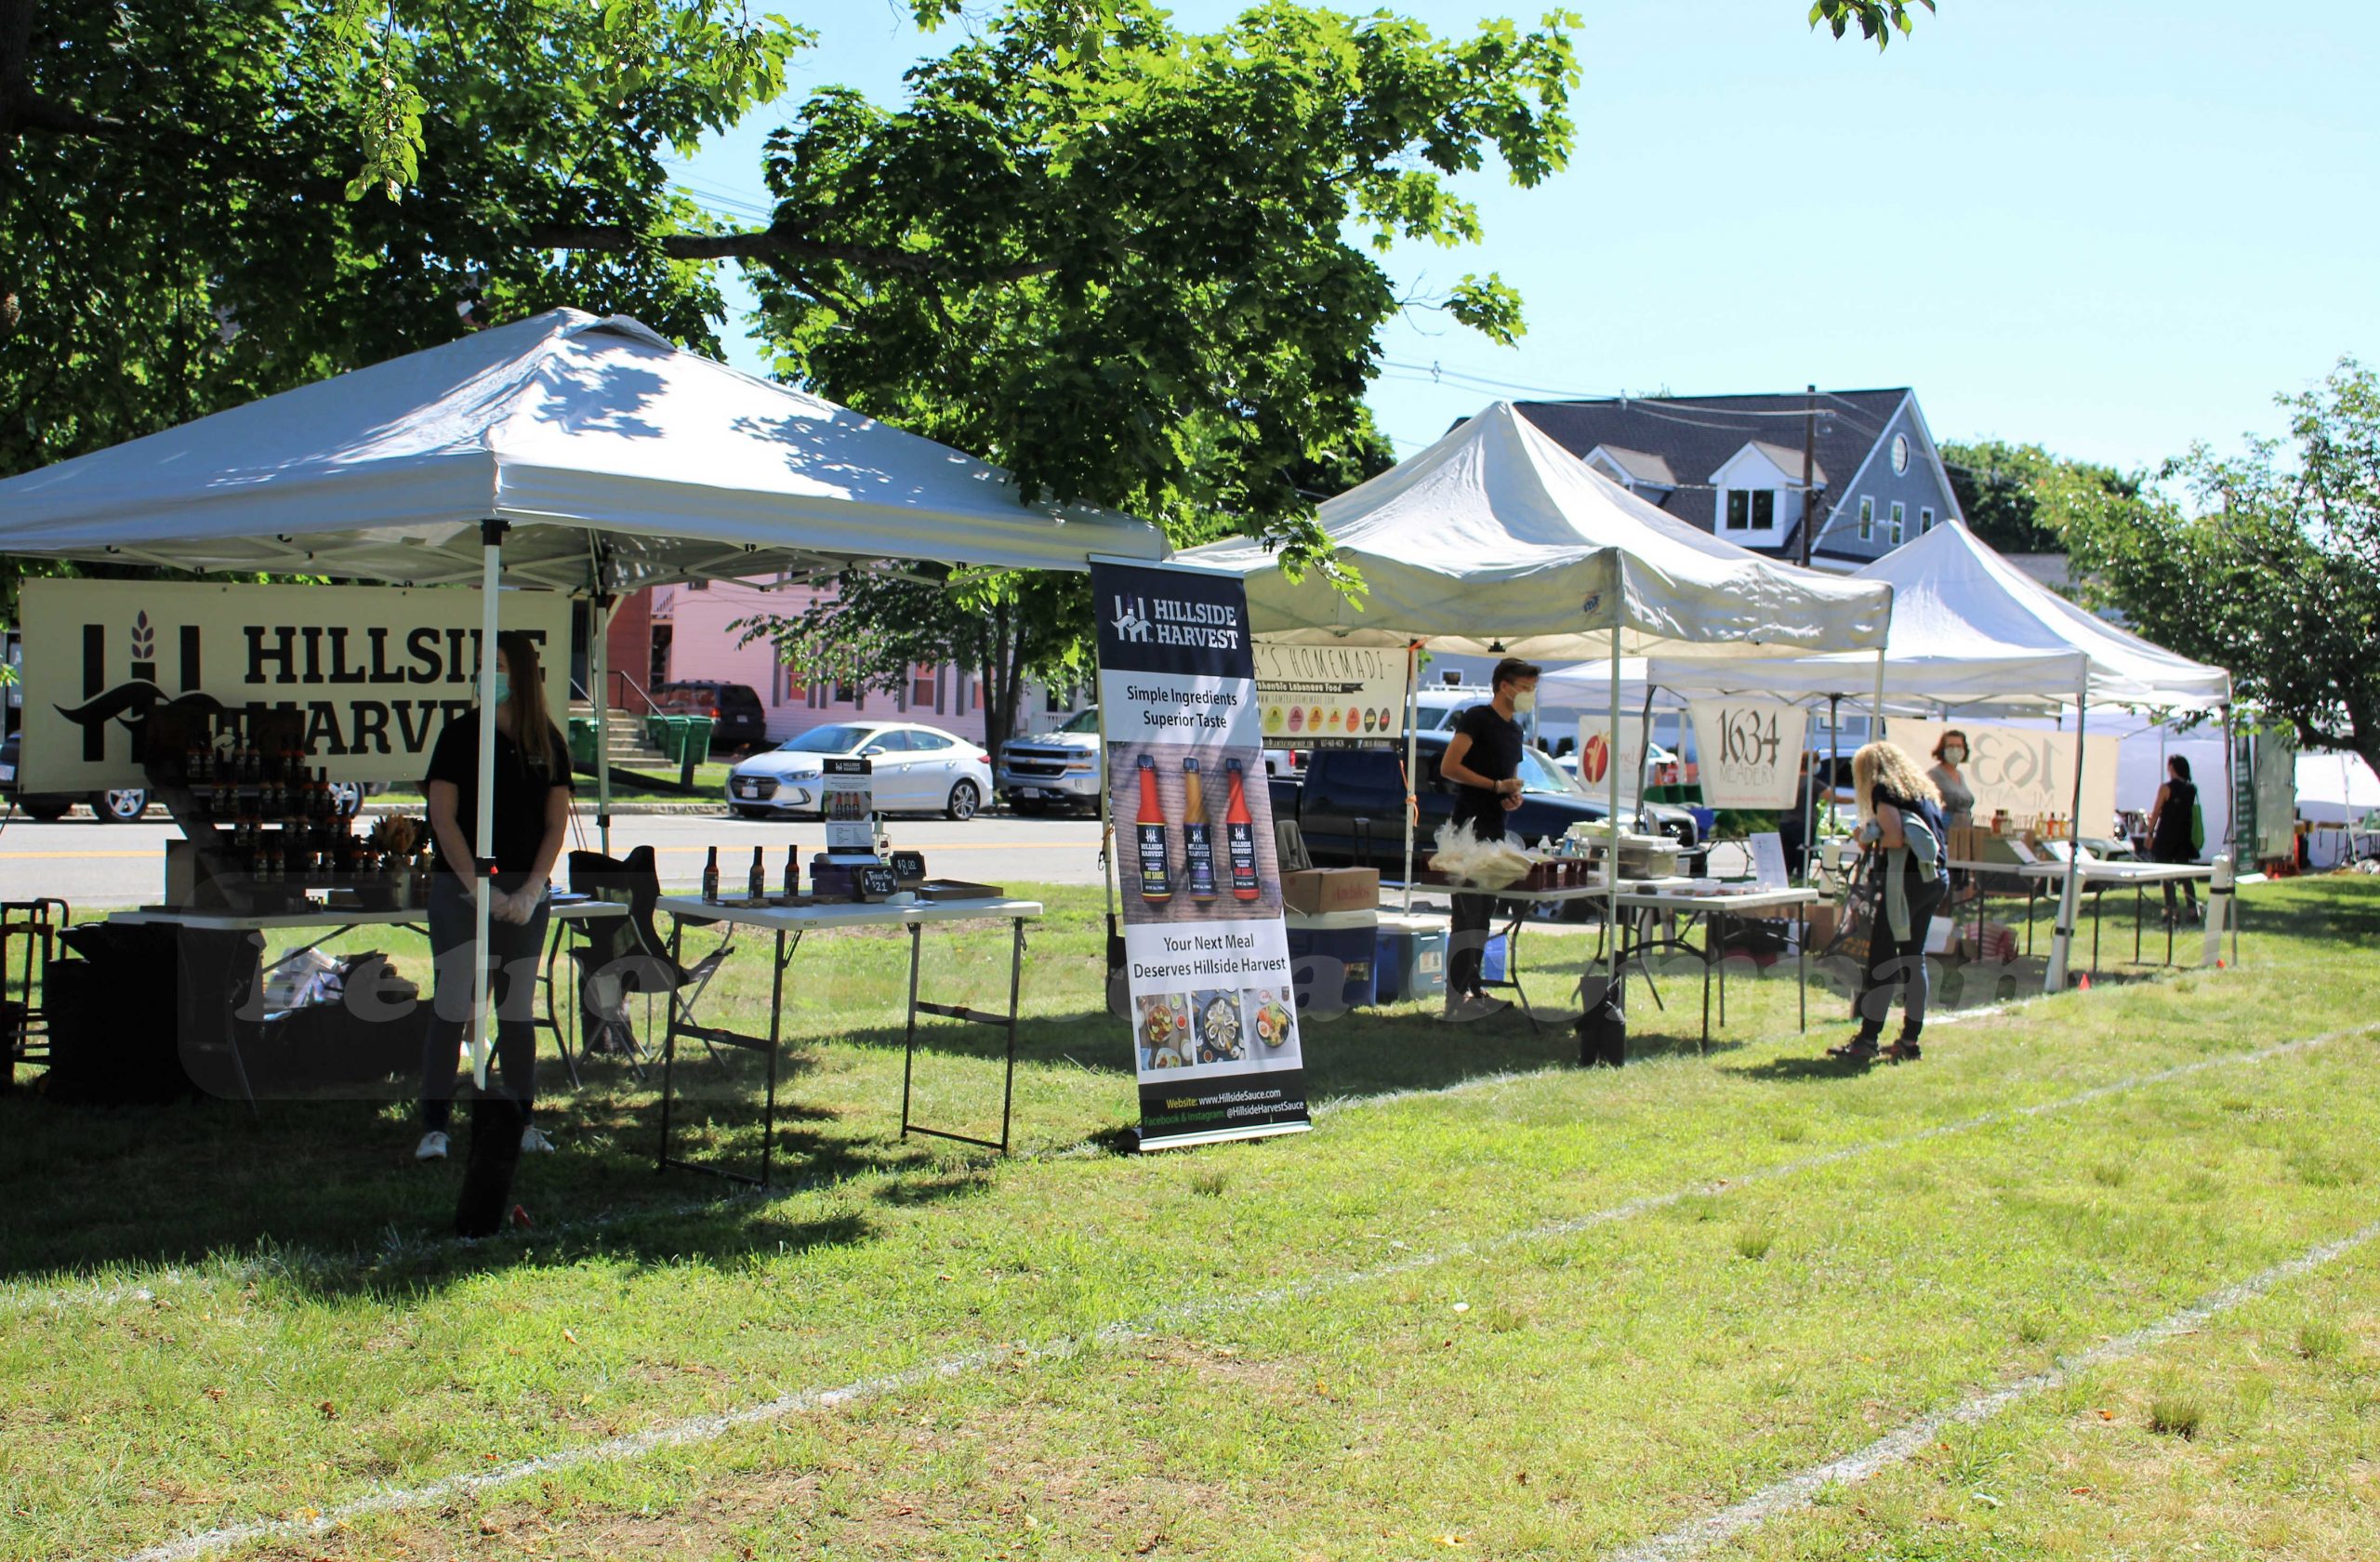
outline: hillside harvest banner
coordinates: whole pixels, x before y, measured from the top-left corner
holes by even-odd
[[[1310,1127],[1244,584],[1238,576],[1172,567],[1093,561],[1091,574],[1098,629],[1100,709],[1118,878],[1144,1150],[1301,1131]]]
[[[134,735],[152,712],[163,708],[236,711],[253,708],[298,709],[306,714],[309,758],[336,782],[416,779],[447,721],[473,707],[483,607],[477,590],[312,585],[220,585],[178,582],[37,579],[21,588],[23,717],[19,783],[25,791],[77,793],[147,783],[134,752]],[[508,590],[499,593],[502,628],[524,631],[539,643],[549,708],[559,723],[569,704],[570,602],[561,592]]]

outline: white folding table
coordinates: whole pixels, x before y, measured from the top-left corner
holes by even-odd
[[[910,940],[901,1128],[903,1138],[913,1132],[1007,1152],[1010,1142],[1019,1000],[1025,923],[1043,915],[1041,903],[1003,897],[893,904],[827,903],[787,907],[707,901],[695,896],[663,896],[656,907],[672,915],[671,960],[678,964],[685,928],[711,924],[771,933],[774,947],[768,1035],[762,1037],[698,1022],[691,1011],[700,996],[672,992],[664,1051],[659,1167],[694,1171],[766,1186],[771,1173],[785,973],[804,934],[813,931],[877,927],[906,928]],[[676,1041],[681,1038],[762,1052],[768,1061],[760,1175],[675,1159],[669,1154]],[[1000,1138],[996,1142],[914,1122],[910,1105],[919,1014],[922,1013],[1006,1028],[1005,1073]],[[1012,966],[1007,1013],[1003,1014],[919,999],[921,936],[926,924],[1000,920],[1012,925]]]

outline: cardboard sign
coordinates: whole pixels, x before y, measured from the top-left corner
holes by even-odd
[[[1404,742],[1408,654],[1392,648],[1281,644],[1260,642],[1253,646],[1258,696],[1264,741],[1269,747],[1311,748]]]
[[[1244,583],[1236,576],[1157,565],[1092,563],[1091,583],[1097,612],[1104,760],[1123,886],[1123,942],[1144,1149],[1299,1131],[1310,1127],[1278,852],[1270,804]]]
[[[305,712],[308,759],[337,781],[418,779],[446,722],[474,708],[483,601],[475,589],[41,579],[25,581],[21,591],[23,706],[20,782],[26,791],[75,793],[147,784],[134,747],[147,719],[161,708],[199,712],[278,708]],[[500,593],[500,623],[539,642],[549,712],[560,727],[569,708],[570,601],[554,592],[509,590]]]
[[[1795,802],[1807,721],[1807,710],[1775,701],[1713,699],[1694,701],[1690,709],[1698,741],[1699,778],[1705,804],[1716,808],[1784,809]]]

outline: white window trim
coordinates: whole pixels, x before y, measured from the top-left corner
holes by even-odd
[[[1936,523],[1936,513],[1933,507],[1928,506],[1920,508],[1920,536],[1930,534]]]
[[[1899,547],[1905,539],[1906,513],[1906,501],[1893,500],[1890,505],[1891,546]]]
[[[1733,537],[1773,538],[1782,530],[1782,520],[1787,508],[1783,501],[1783,491],[1773,487],[1723,487],[1717,490],[1716,528],[1719,536]],[[1754,501],[1749,496],[1764,493],[1771,496],[1770,520],[1766,525],[1753,523],[1739,528],[1730,523],[1728,513],[1733,497],[1738,494],[1747,495],[1748,515]]]
[[[1864,542],[1872,541],[1874,535],[1874,501],[1871,496],[1861,496],[1858,502],[1858,538]]]

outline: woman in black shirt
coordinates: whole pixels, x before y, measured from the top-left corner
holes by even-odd
[[[2149,815],[2149,858],[2160,863],[2187,864],[2197,862],[2200,849],[2194,838],[2199,799],[2188,760],[2179,754],[2168,757],[2169,780],[2158,791]],[[2163,885],[2165,920],[2171,925],[2176,915],[2175,886],[2170,880]],[[2188,898],[2188,915],[2193,921],[2200,916],[2194,882],[2184,880],[2182,887]]]
[[[572,775],[566,745],[548,714],[536,642],[524,633],[506,632],[497,637],[496,740],[491,840],[484,854],[495,865],[489,931],[490,998],[497,1014],[496,1066],[523,1119],[522,1150],[544,1151],[553,1147],[529,1119],[535,1093],[534,984],[548,921],[547,881],[566,839]],[[428,920],[435,976],[433,1013],[425,1045],[421,1095],[425,1128],[416,1158],[430,1160],[446,1156],[460,1041],[470,1010],[478,960],[472,877],[481,844],[476,836],[480,714],[477,707],[448,722],[431,753],[425,787],[436,855]]]

